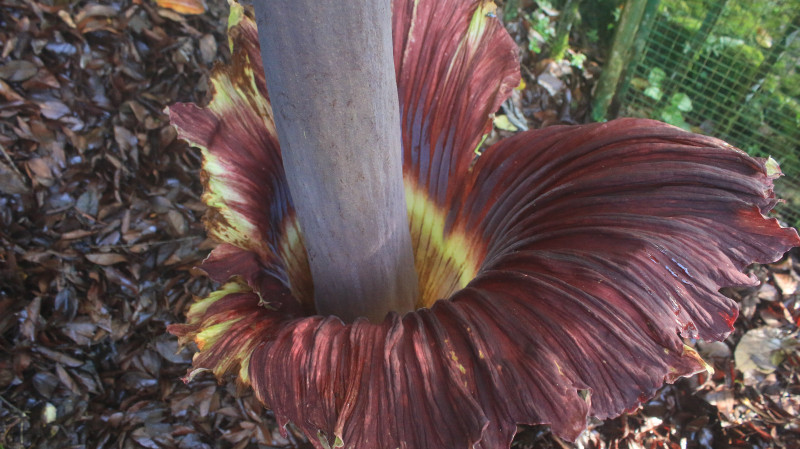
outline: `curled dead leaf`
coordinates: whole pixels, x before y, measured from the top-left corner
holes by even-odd
[[[797,290],[798,286],[798,280],[794,273],[790,272],[791,273],[773,273],[773,278],[777,286],[781,291],[783,295],[790,295],[794,294]]]
[[[96,3],[90,3],[75,15],[75,20],[73,21],[79,23],[89,18],[96,17],[114,17],[120,12],[117,8]]]
[[[157,0],[156,2],[159,7],[170,9],[181,14],[188,14],[193,15],[205,13],[207,7],[204,0]]]
[[[700,353],[703,357],[711,359],[725,359],[731,357],[731,351],[727,344],[723,342],[712,342],[698,341],[697,345]]]
[[[0,160],[0,192],[7,194],[20,194],[28,192],[30,190],[20,175],[6,164]]]
[[[38,183],[45,186],[51,186],[54,182],[51,165],[49,158],[35,158],[27,161],[25,164],[30,176]]]
[[[40,109],[43,116],[49,119],[56,120],[70,113],[70,108],[63,103],[56,100],[48,101],[40,104]]]
[[[175,235],[180,236],[185,235],[188,230],[188,225],[185,219],[181,213],[174,209],[167,211],[166,218],[171,230],[172,230]]]
[[[85,361],[67,355],[57,351],[52,350],[44,346],[36,346],[35,351],[41,354],[45,357],[55,362],[66,366],[72,368],[78,367],[83,365]]]
[[[136,135],[129,130],[121,126],[114,126],[114,137],[117,144],[120,150],[123,154],[127,154],[131,149],[135,148],[139,141]]]
[[[781,329],[767,326],[749,330],[740,340],[734,352],[736,366],[744,375],[746,385],[759,375],[757,373],[766,374],[773,373],[784,360],[788,351],[797,350],[798,344],[796,337]]]
[[[206,64],[210,64],[216,59],[217,51],[217,46],[215,38],[212,34],[205,34],[200,40],[199,46],[201,58]]]
[[[64,22],[68,26],[73,29],[77,28],[77,27],[74,21],[67,10],[60,10],[57,14]]]
[[[35,64],[29,61],[23,60],[13,60],[1,66],[0,67],[0,78],[10,82],[20,82],[31,78],[36,74],[38,70]]]
[[[25,102],[25,99],[15,91],[4,81],[0,80],[0,97],[5,98],[9,102],[18,102],[22,103]]]
[[[93,263],[106,266],[116,264],[116,263],[127,262],[127,258],[123,255],[114,253],[91,253],[84,256]]]

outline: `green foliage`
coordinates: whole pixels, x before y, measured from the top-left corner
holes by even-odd
[[[668,122],[686,128],[687,121],[696,125],[725,109],[734,110],[743,103],[757,81],[755,77],[765,58],[761,48],[750,45],[742,38],[727,36],[718,36],[715,28],[703,43],[695,41],[706,11],[696,7],[704,2],[688,1],[682,2],[670,1],[661,9],[665,19],[660,22],[660,32],[651,34],[652,59],[643,61],[649,65],[646,84],[643,88],[643,95],[655,101],[653,105],[653,116],[658,117],[664,116]],[[684,94],[692,106],[690,110],[681,110],[678,106],[683,98]],[[700,18],[679,16],[687,13],[698,14]]]
[[[570,51],[567,54],[570,64],[573,67],[583,70],[584,66],[583,65],[587,58],[587,56],[583,53]]]
[[[587,39],[590,43],[598,43],[599,41],[599,35],[597,29],[588,29],[585,34]]]
[[[519,13],[519,0],[505,0],[503,7],[503,22],[508,23],[517,20]]]
[[[748,45],[761,46],[757,41],[765,34],[780,32],[786,25],[787,20],[797,14],[798,6],[797,1],[777,0],[763,0],[758,2],[729,0],[726,4],[722,16],[714,25],[714,35],[743,39]],[[692,30],[697,30],[713,4],[717,4],[723,0],[661,0],[661,14],[674,20],[679,18],[689,24],[696,21],[696,25],[687,27]]]
[[[613,37],[613,28],[616,23],[615,14],[618,18],[619,9],[623,2],[622,0],[591,0],[589,1],[582,1],[579,8],[581,19],[581,27],[586,34],[587,40],[592,43],[596,43],[602,48],[609,48]]]
[[[611,30],[614,28],[615,24],[619,22],[621,15],[622,9],[618,7],[618,8],[613,9],[612,12],[613,22],[611,22],[607,25],[607,29]]]
[[[540,10],[537,10],[527,16],[526,19],[530,26],[528,50],[536,54],[540,53],[542,49],[541,47],[552,39],[555,35],[555,29],[549,17]]]
[[[691,125],[685,120],[684,113],[692,112],[693,108],[692,102],[688,95],[682,92],[678,92],[671,95],[668,101],[664,102],[660,102],[664,95],[662,88],[662,83],[667,77],[665,72],[659,68],[654,68],[648,76],[647,85],[643,92],[644,95],[652,99],[662,106],[656,106],[656,110],[653,115],[663,121],[670,124],[689,130]]]
[[[794,55],[794,57],[783,57],[779,59],[773,72],[780,75],[775,78],[777,89],[784,95],[796,98],[800,98],[800,30],[789,43],[786,50],[787,55]]]
[[[690,20],[696,22],[696,27],[690,27],[690,29],[697,30],[709,7],[709,2],[704,0],[661,0],[661,10],[662,14],[672,19],[677,18]]]
[[[553,8],[553,4],[547,0],[535,1],[539,8],[524,17],[529,26],[528,37],[528,50],[536,54],[541,53],[545,45],[550,47],[550,57],[557,59],[567,59],[571,66],[582,70],[587,55],[569,48],[569,26],[563,27],[564,23],[558,20],[566,19],[570,25],[575,21],[581,20],[574,15],[580,2],[576,3],[565,2],[558,7],[562,7],[561,12]],[[559,24],[565,29],[556,29]]]
[[[647,80],[648,84],[644,91],[644,95],[657,101],[661,100],[663,93],[661,89],[662,83],[666,77],[666,73],[660,68],[656,67],[651,70],[648,76]]]
[[[684,113],[691,112],[693,108],[691,99],[684,93],[680,92],[674,94],[670,97],[669,101],[659,112],[659,118],[665,122],[684,129],[686,130],[690,130],[690,126],[684,117]]]
[[[764,58],[760,50],[744,44],[741,40],[735,39],[709,38],[709,44],[702,50],[696,69],[689,73],[683,84],[690,86],[697,96],[703,98],[703,102],[696,111],[699,116],[705,116],[717,112],[720,107],[731,109],[736,109],[743,103],[757,81],[755,77]]]
[[[764,121],[779,132],[788,136],[792,136],[800,140],[800,101],[796,98],[788,97],[780,94],[776,94],[770,97],[770,102],[765,106],[764,111],[765,114]]]

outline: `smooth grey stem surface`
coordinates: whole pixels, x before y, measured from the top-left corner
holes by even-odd
[[[390,311],[403,312],[413,310],[419,293],[404,196],[399,108],[393,58],[390,0],[355,2],[336,0],[256,0],[254,4],[265,71],[287,178],[307,248],[314,286],[317,313],[336,315],[348,322],[362,315],[377,323]]]

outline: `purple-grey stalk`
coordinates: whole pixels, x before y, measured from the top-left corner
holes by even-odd
[[[288,184],[308,252],[317,313],[336,315],[348,323],[362,316],[379,323],[390,311],[402,313],[413,310],[419,293],[404,195],[399,107],[394,65],[390,0],[347,2],[332,0],[256,0],[254,3],[262,57]]]

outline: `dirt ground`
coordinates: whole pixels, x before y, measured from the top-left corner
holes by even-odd
[[[177,140],[162,110],[176,101],[207,101],[209,68],[229,57],[224,35],[227,6],[221,1],[209,1],[204,15],[184,15],[149,0],[114,0],[98,3],[51,0],[0,0],[0,371],[0,448],[310,448],[291,426],[288,440],[281,437],[270,412],[263,409],[250,393],[202,374],[187,386],[180,379],[190,364],[191,352],[177,349],[176,338],[165,333],[166,325],[180,321],[193,295],[204,296],[213,285],[192,270],[214,245],[203,233],[199,153]],[[595,422],[574,445],[558,440],[543,426],[520,429],[513,448],[703,448],[800,447],[800,356],[798,350],[800,252],[781,262],[751,269],[764,282],[760,288],[727,292],[741,302],[742,313],[729,340],[697,347],[716,370],[668,385],[639,411],[607,422]],[[580,66],[552,61],[527,50],[533,38],[530,21],[520,16],[506,25],[522,47],[525,86],[499,114],[530,128],[586,121],[591,90],[604,60],[594,47],[578,48],[587,58]],[[536,4],[529,4],[522,12],[535,13]]]

